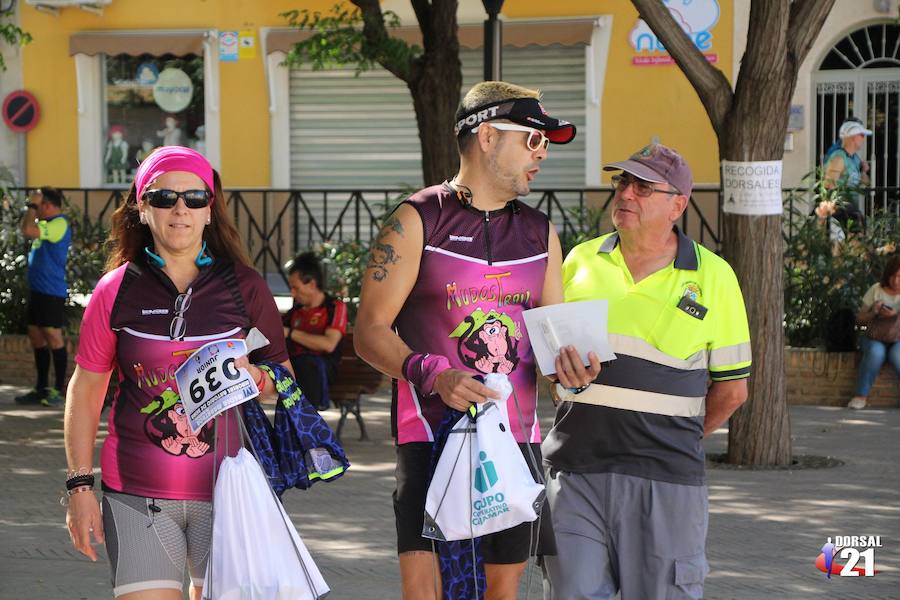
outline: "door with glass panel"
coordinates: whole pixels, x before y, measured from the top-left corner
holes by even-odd
[[[870,192],[867,197],[866,213],[887,212],[900,215],[900,199],[897,194],[900,183],[900,26],[895,23],[879,23],[867,26],[850,33],[831,48],[814,76],[816,120],[815,127],[815,166],[821,166],[833,145],[838,142],[838,131],[842,122],[851,116],[859,118],[873,133],[868,139],[862,158],[868,162]]]

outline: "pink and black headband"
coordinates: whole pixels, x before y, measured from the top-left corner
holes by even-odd
[[[179,146],[165,146],[155,150],[141,162],[137,170],[134,181],[137,202],[139,206],[148,185],[165,173],[175,171],[181,171],[193,173],[203,180],[210,192],[215,193],[213,169],[207,159],[200,153],[190,148]]]

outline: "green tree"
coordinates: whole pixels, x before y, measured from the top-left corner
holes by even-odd
[[[822,28],[835,0],[753,0],[751,4],[746,48],[734,89],[721,71],[709,63],[672,16],[667,7],[658,0],[632,0],[640,15],[664,45],[696,91],[707,112],[718,139],[720,159],[734,161],[765,161],[782,159],[790,105],[800,66]],[[782,215],[748,216],[725,213],[723,253],[734,268],[745,296],[753,346],[753,371],[748,402],[731,417],[729,428],[728,462],[746,465],[788,465],[791,460],[790,424],[785,395],[783,318],[784,304]]]
[[[337,4],[329,14],[324,15],[317,11],[297,10],[282,13],[293,27],[313,32],[311,36],[295,45],[286,58],[287,65],[311,64],[313,69],[323,69],[337,65],[356,65],[358,73],[380,65],[407,85],[413,100],[421,147],[423,178],[426,185],[439,183],[454,174],[459,166],[453,129],[455,113],[459,102],[462,77],[457,30],[457,0],[410,0],[423,38],[423,48],[390,36],[388,29],[399,27],[399,18],[392,11],[382,11],[378,0],[352,0],[353,9]]]
[[[0,40],[12,46],[24,46],[32,41],[32,36],[16,25],[14,21],[16,12],[15,9],[16,1],[12,0],[7,4],[5,0],[0,0]],[[0,53],[0,71],[6,71],[7,67],[3,57]]]

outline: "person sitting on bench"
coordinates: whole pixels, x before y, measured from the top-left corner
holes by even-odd
[[[340,300],[332,297],[323,291],[324,274],[320,260],[312,251],[295,256],[289,267],[289,283],[294,305],[284,316],[283,321],[289,356],[300,388],[312,405],[320,410],[328,409],[329,405],[328,386],[334,383],[341,358],[340,343],[347,330],[348,315],[346,305]]]

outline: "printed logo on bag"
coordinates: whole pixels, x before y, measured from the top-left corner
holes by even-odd
[[[875,557],[875,548],[882,548],[881,536],[838,535],[827,539],[815,561],[815,566],[821,571],[825,573],[828,580],[833,573],[843,577],[855,577],[862,576],[871,577],[881,572],[874,567]],[[834,560],[838,557],[846,561],[843,565]],[[861,560],[863,566],[858,566]]]
[[[502,492],[498,492],[494,494],[483,495],[500,481],[493,461],[487,460],[487,455],[483,450],[479,455],[480,466],[475,469],[473,486],[482,496],[474,501],[472,507],[472,524],[479,527],[492,519],[510,511],[509,507]]]
[[[499,479],[493,461],[486,460],[487,456],[485,452],[480,452],[479,459],[482,465],[476,468],[474,479],[474,488],[483,494],[495,485]]]

